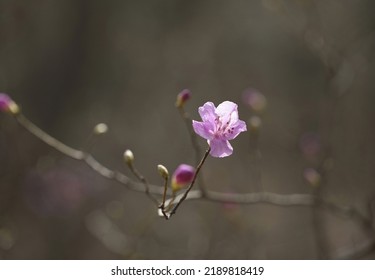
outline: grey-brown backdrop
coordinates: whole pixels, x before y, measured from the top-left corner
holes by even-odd
[[[245,120],[255,113],[242,100],[242,93],[252,87],[267,98],[267,108],[261,113],[262,123],[259,138],[260,159],[249,150],[249,133],[240,135],[233,143],[235,154],[225,159],[209,158],[203,169],[206,186],[211,190],[234,192],[316,193],[317,189],[306,182],[306,168],[323,169],[319,194],[340,206],[356,207],[360,213],[372,221],[375,171],[374,96],[374,2],[369,0],[354,1],[270,0],[256,1],[192,0],[91,1],[87,0],[45,1],[0,0],[0,92],[7,92],[21,105],[24,113],[44,130],[73,147],[82,147],[95,123],[106,122],[110,128],[108,134],[100,139],[93,149],[93,154],[103,163],[132,177],[123,164],[122,152],[129,147],[134,152],[139,169],[153,184],[162,184],[155,167],[160,162],[172,170],[182,162],[193,164],[194,156],[186,130],[174,106],[176,94],[186,87],[192,91],[192,98],[185,108],[198,120],[197,108],[207,101],[220,102],[230,100],[239,104],[240,117]],[[234,205],[201,201],[185,202],[170,222],[159,218],[152,203],[142,194],[129,191],[120,185],[102,178],[82,163],[66,158],[44,144],[17,125],[12,118],[1,116],[0,145],[0,259],[109,259],[124,258],[157,259],[304,259],[349,257],[373,258],[374,231],[363,228],[357,219],[324,209],[302,206],[282,207],[268,204]]]

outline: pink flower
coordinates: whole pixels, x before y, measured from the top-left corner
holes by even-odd
[[[237,104],[229,101],[225,101],[218,105],[217,109],[212,102],[207,102],[198,110],[203,122],[198,122],[193,120],[193,129],[198,135],[206,139],[211,148],[210,155],[214,157],[225,157],[230,155],[233,153],[233,149],[228,140],[232,140],[238,136],[242,132],[247,130],[245,121],[239,120]]]
[[[185,164],[180,164],[174,172],[172,176],[172,180],[171,184],[172,188],[173,191],[177,191],[191,182],[195,174],[195,168],[189,165]]]

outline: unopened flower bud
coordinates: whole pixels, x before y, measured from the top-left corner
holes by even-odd
[[[131,150],[127,149],[124,153],[124,158],[125,162],[129,165],[133,165],[132,164],[134,161],[134,156]]]
[[[98,124],[94,127],[93,132],[95,135],[99,135],[107,133],[108,129],[108,126],[104,123],[100,123]]]
[[[172,191],[175,192],[186,186],[191,183],[194,177],[195,173],[195,168],[189,165],[185,164],[180,164],[177,168],[173,174],[171,183]]]
[[[159,173],[164,179],[168,179],[169,175],[169,173],[166,167],[162,165],[159,164],[157,167]]]
[[[0,93],[0,111],[10,113],[14,115],[18,113],[19,113],[20,109],[18,105],[6,94],[4,93]]]
[[[186,89],[182,90],[177,96],[176,105],[176,107],[182,107],[185,103],[187,101],[191,98],[191,94],[190,90]]]
[[[244,103],[248,105],[252,110],[258,113],[261,113],[265,109],[267,105],[267,101],[264,95],[255,89],[251,88],[248,88],[243,94],[243,99]]]
[[[311,186],[316,187],[320,184],[321,180],[321,175],[313,168],[306,168],[303,174],[305,179]]]

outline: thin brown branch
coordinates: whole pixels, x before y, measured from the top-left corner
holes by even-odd
[[[175,205],[170,214],[171,217],[176,211],[181,204],[187,197],[189,193],[194,185],[197,177],[205,161],[211,150],[210,147],[208,147],[203,157],[197,167],[193,178],[188,188],[179,200],[177,204]],[[202,195],[203,197],[203,193],[201,193]]]
[[[168,186],[168,176],[167,176],[165,177],[164,178],[164,190],[162,199],[162,203],[159,205],[159,209],[160,209],[163,215],[167,220],[168,218],[168,216],[165,210],[165,204],[167,192]]]
[[[131,171],[138,180],[143,183],[144,187],[144,191],[146,194],[150,199],[156,206],[159,206],[159,202],[158,201],[150,192],[150,186],[146,178],[138,171],[134,165],[134,163],[130,163],[132,164],[128,164],[128,166]]]
[[[195,154],[195,161],[196,165],[198,165],[200,161],[201,151],[201,149],[198,143],[196,135],[193,130],[192,127],[192,120],[187,112],[186,113],[183,106],[178,106],[180,107],[177,107],[180,114],[183,120],[187,130],[189,132],[191,143],[193,147]]]
[[[133,167],[132,171],[135,175],[143,184],[138,184],[132,181],[125,175],[120,172],[112,170],[103,165],[95,159],[92,155],[76,149],[70,147],[51,136],[38,127],[30,121],[22,114],[16,114],[15,118],[21,126],[27,130],[37,138],[44,142],[49,146],[55,149],[65,155],[76,160],[83,161],[98,174],[108,179],[114,180],[128,187],[129,189],[140,192],[144,192],[148,195],[152,194],[151,193],[160,195],[163,191],[160,186],[150,186],[145,178]],[[152,199],[153,201],[158,204],[157,200],[153,196]]]
[[[226,202],[238,204],[257,204],[262,203],[275,205],[280,206],[311,206],[315,204],[315,196],[307,194],[280,194],[267,192],[247,193],[223,193],[219,192],[209,191],[206,198],[209,200],[217,202]]]
[[[246,204],[269,204],[281,207],[297,206],[316,207],[321,207],[329,211],[358,221],[368,228],[375,232],[371,218],[368,218],[352,207],[344,207],[322,199],[310,194],[280,194],[267,192],[249,193],[224,193],[207,190],[204,197],[201,190],[195,190],[170,198],[164,202],[168,207],[172,206],[175,201],[186,200],[205,199],[203,200],[221,203]],[[124,174],[118,171],[112,170],[98,162],[93,156],[82,151],[70,147],[49,135],[34,124],[21,114],[16,114],[15,118],[20,125],[36,137],[48,145],[70,158],[84,162],[91,168],[100,175],[108,179],[113,180],[125,186],[130,190],[138,192],[145,192],[144,182],[138,183],[130,179]],[[160,186],[148,184],[148,193],[161,196],[164,194],[164,188]],[[198,166],[196,174],[199,173],[201,165]],[[168,190],[166,195],[170,196],[173,194]],[[207,150],[204,159],[208,156],[209,150]]]
[[[178,106],[177,108],[183,120],[187,130],[189,132],[190,138],[191,143],[194,151],[195,157],[195,164],[198,165],[201,159],[201,147],[199,146],[197,138],[195,133],[192,128],[192,120],[189,115],[185,110],[183,106]],[[203,179],[201,174],[198,178],[198,186],[202,192],[203,195],[206,195],[206,190]]]
[[[335,259],[360,259],[364,258],[371,253],[375,252],[375,240],[374,238],[370,238],[359,244],[357,244],[353,247],[347,248],[343,248],[339,250],[338,251],[332,258]]]
[[[22,114],[21,113],[16,115],[15,116],[15,117],[19,124],[25,128],[31,133],[38,138],[50,146],[69,157],[70,157],[77,160],[83,160],[85,156],[85,153],[79,150],[74,149],[68,146],[46,133],[30,121]]]

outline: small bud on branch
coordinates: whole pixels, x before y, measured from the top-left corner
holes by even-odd
[[[104,123],[100,123],[98,124],[94,127],[93,132],[95,135],[99,135],[104,134],[108,132],[108,126]]]
[[[175,104],[177,108],[183,107],[186,102],[187,101],[191,98],[191,94],[190,90],[186,89],[185,89],[181,91],[177,96],[176,104]]]
[[[132,151],[128,149],[124,152],[124,159],[127,164],[127,165],[131,166],[134,161],[134,156]]]
[[[8,95],[4,93],[0,93],[0,111],[8,113],[15,115],[19,113],[20,112],[20,108],[19,107]]]
[[[159,173],[163,178],[167,180],[169,177],[169,173],[166,167],[162,165],[159,164],[157,167]]]

